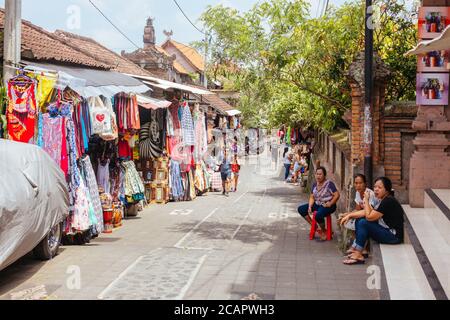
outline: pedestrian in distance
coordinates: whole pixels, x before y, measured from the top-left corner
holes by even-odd
[[[231,177],[232,173],[230,160],[229,160],[226,148],[225,148],[223,152],[223,158],[222,162],[220,166],[221,178],[222,179],[223,195],[229,196],[229,190],[231,181]]]
[[[237,192],[237,190],[239,179],[239,175],[241,167],[238,161],[238,156],[236,155],[234,155],[233,161],[231,165],[232,169],[234,186],[233,192]]]

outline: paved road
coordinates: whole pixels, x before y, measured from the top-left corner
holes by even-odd
[[[0,299],[230,299],[244,299],[250,296],[265,299],[379,299],[379,291],[367,289],[366,282],[369,275],[365,272],[368,266],[344,266],[335,241],[324,243],[308,240],[308,229],[304,221],[296,213],[297,204],[308,199],[297,187],[285,184],[280,178],[280,166],[270,162],[272,158],[267,151],[266,155],[252,156],[244,163],[239,190],[228,198],[218,193],[211,193],[192,202],[169,203],[163,206],[153,205],[136,218],[125,221],[124,226],[110,235],[103,235],[88,245],[64,247],[56,258],[48,262],[39,262],[29,257],[25,257],[4,271],[0,272]]]

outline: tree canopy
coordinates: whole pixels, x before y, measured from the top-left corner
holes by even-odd
[[[340,123],[343,114],[351,105],[350,89],[347,74],[350,65],[358,52],[364,50],[364,19],[365,1],[352,0],[339,7],[331,6],[325,15],[319,18],[310,18],[310,4],[304,0],[266,0],[260,2],[247,12],[243,12],[221,5],[207,8],[201,18],[207,32],[211,35],[210,54],[210,61],[207,72],[210,79],[225,81],[225,86],[241,91],[241,98],[238,104],[248,125],[274,127],[284,124],[292,125],[299,124],[330,130]],[[417,43],[417,30],[414,22],[415,14],[404,2],[396,0],[374,1],[382,5],[377,11],[378,28],[374,31],[374,48],[391,70],[392,76],[388,85],[387,100],[410,100],[415,98],[415,87],[416,61],[415,57],[404,58],[403,54]]]

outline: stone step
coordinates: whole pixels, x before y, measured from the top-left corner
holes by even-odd
[[[427,211],[427,215],[431,218],[436,228],[444,239],[445,239],[448,245],[450,245],[450,190],[436,189],[430,190],[425,191],[425,208],[435,209]]]
[[[448,236],[443,233],[449,230],[448,221],[444,221],[442,218],[442,212],[436,208],[412,208],[409,206],[404,206],[405,213],[418,240],[431,265],[425,267],[428,268],[432,267],[447,297],[450,297],[450,246],[448,240]]]
[[[381,244],[380,247],[390,298],[392,300],[435,300],[435,297],[422,268],[414,250],[411,244],[389,245],[385,245]]]

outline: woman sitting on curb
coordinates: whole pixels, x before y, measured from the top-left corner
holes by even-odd
[[[356,190],[355,203],[356,201],[355,211],[350,213],[346,213],[341,216],[338,222],[342,225],[347,229],[355,231],[355,227],[356,219],[360,218],[365,217],[364,206],[364,197],[366,192],[370,194],[369,201],[370,205],[375,209],[377,209],[381,201],[376,198],[375,194],[372,190],[367,188],[367,184],[365,176],[361,174],[357,174],[354,179],[354,186]],[[366,246],[363,252],[364,257],[368,258],[368,251]],[[354,250],[353,248],[348,251],[346,255],[353,254]]]
[[[404,238],[404,211],[399,202],[395,199],[391,182],[388,178],[382,177],[375,181],[374,191],[376,196],[381,202],[376,210],[370,203],[370,194],[367,190],[364,197],[364,213],[356,222],[355,228],[356,230],[356,239],[352,247],[353,252],[343,263],[349,265],[360,264],[364,264],[365,260],[362,252],[367,241],[371,238],[376,241],[383,244],[399,244],[403,242]],[[356,214],[352,218],[358,218]]]
[[[321,241],[326,241],[326,237],[325,218],[335,212],[337,208],[336,204],[340,197],[340,195],[334,183],[326,179],[327,173],[325,167],[318,167],[315,174],[316,182],[312,187],[312,192],[308,204],[301,205],[298,209],[299,214],[304,217],[309,224],[312,224],[312,219],[310,215],[317,210],[316,220],[319,225],[321,230],[319,233],[321,236]]]

